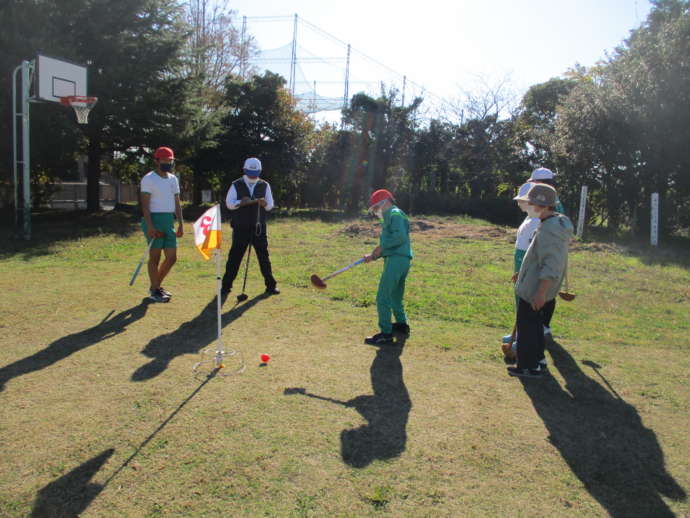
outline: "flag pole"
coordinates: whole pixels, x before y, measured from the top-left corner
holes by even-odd
[[[222,365],[223,348],[222,345],[222,332],[221,309],[222,305],[221,296],[221,288],[220,263],[220,248],[215,248],[214,251],[216,266],[217,309],[217,338],[216,361],[216,369]],[[218,209],[218,216],[220,216],[220,212]]]

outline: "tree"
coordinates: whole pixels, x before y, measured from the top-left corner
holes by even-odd
[[[577,82],[557,112],[555,148],[559,153],[567,184],[572,188],[575,182],[587,181],[595,190],[594,195],[604,201],[600,212],[612,228],[624,225],[639,229],[650,219],[639,215],[649,207],[649,194],[659,191],[666,207],[665,222],[668,228],[690,222],[684,207],[690,203],[690,151],[686,143],[690,140],[690,59],[687,52],[690,41],[690,2],[675,0],[661,0],[656,2],[646,22],[623,43],[607,61],[587,71],[580,70]]]
[[[277,201],[285,205],[298,205],[303,203],[303,194],[298,189],[308,162],[309,138],[314,126],[306,115],[296,109],[295,101],[285,87],[286,80],[268,71],[247,81],[236,78],[228,78],[225,88],[225,102],[230,108],[222,122],[223,133],[219,136],[218,150],[205,152],[202,161],[206,172],[222,172],[225,186],[241,174],[242,164],[247,157],[255,156],[261,159],[265,173],[264,177],[270,180]]]
[[[364,199],[364,194],[375,188],[395,187],[388,185],[391,167],[405,168],[413,140],[415,119],[413,115],[422,102],[422,98],[416,98],[407,106],[397,106],[397,92],[393,90],[387,92],[383,91],[379,98],[375,99],[363,93],[356,94],[347,108],[342,111],[342,122],[351,132],[351,144],[350,151],[352,172],[349,176],[343,193],[347,195],[344,205],[348,212],[353,212],[359,209]]]
[[[577,82],[574,78],[553,78],[548,81],[530,87],[523,97],[516,114],[516,132],[526,147],[525,152],[530,161],[532,166],[555,167],[556,163],[552,151],[554,144],[557,109],[564,101]]]
[[[213,2],[209,0],[188,0],[185,10],[185,20],[189,31],[183,52],[183,59],[180,75],[189,85],[190,96],[185,100],[188,114],[183,146],[185,155],[189,156],[193,174],[193,201],[198,205],[201,201],[201,190],[205,187],[203,174],[204,164],[199,160],[201,149],[214,149],[217,145],[216,138],[221,131],[221,122],[228,108],[225,104],[225,83],[230,76],[241,77],[252,72],[249,60],[257,51],[254,39],[246,34],[242,34],[233,23],[235,12],[229,9],[227,0],[220,2]]]

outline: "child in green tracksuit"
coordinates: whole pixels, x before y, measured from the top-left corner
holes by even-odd
[[[383,188],[372,193],[370,200],[370,211],[378,216],[382,221],[382,228],[379,244],[369,255],[365,256],[365,262],[370,262],[380,257],[384,257],[384,267],[380,280],[376,298],[380,332],[365,339],[365,343],[372,345],[383,345],[393,343],[393,332],[399,333],[405,337],[409,336],[410,330],[404,308],[403,301],[406,279],[413,256],[409,236],[409,221],[405,213],[394,205],[394,200],[392,194]],[[394,316],[396,322],[392,323],[391,312]]]

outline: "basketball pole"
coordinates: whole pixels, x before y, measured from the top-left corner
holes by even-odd
[[[13,71],[13,86],[12,90],[13,106],[13,152],[14,160],[13,164],[15,203],[15,220],[17,224],[19,210],[18,205],[19,197],[18,193],[19,187],[18,183],[17,164],[22,162],[23,219],[22,217],[24,239],[28,241],[31,237],[31,207],[30,184],[30,119],[29,115],[30,105],[29,100],[30,96],[31,76],[34,66],[34,62],[25,60]],[[21,162],[18,158],[17,147],[18,147],[16,125],[16,120],[19,115],[22,119],[22,143]],[[16,93],[17,73],[21,69],[21,113],[17,113]]]

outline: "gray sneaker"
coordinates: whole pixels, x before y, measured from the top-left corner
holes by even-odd
[[[150,290],[149,297],[148,297],[151,301],[162,303],[166,303],[170,301],[170,297],[165,294],[159,287],[158,289],[154,289]]]

